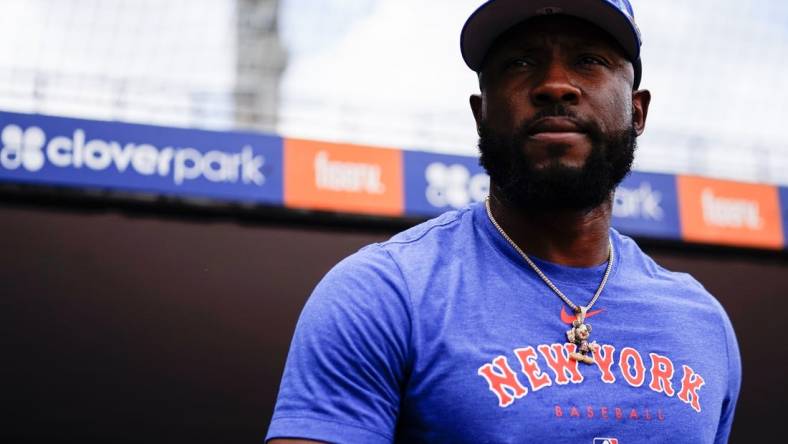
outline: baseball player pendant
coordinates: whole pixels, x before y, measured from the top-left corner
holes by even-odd
[[[594,364],[594,359],[593,354],[599,347],[595,341],[589,343],[588,339],[592,330],[591,324],[585,323],[585,319],[588,307],[580,307],[576,312],[576,320],[573,321],[571,329],[566,332],[568,341],[576,345],[576,351],[569,354],[571,359],[588,364]]]

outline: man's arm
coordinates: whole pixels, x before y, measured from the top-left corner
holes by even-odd
[[[728,387],[715,440],[715,444],[724,444],[728,442],[732,428],[733,421],[737,402],[741,386],[742,373],[740,351],[733,327],[724,309],[720,306],[722,314],[722,320],[725,331],[726,350],[728,361]]]
[[[311,295],[300,316],[290,349],[274,413],[266,439],[300,439],[304,442],[344,442],[389,443],[393,441],[399,412],[401,388],[406,376],[410,350],[411,320],[410,300],[399,268],[381,246],[373,245],[344,260],[326,275]]]

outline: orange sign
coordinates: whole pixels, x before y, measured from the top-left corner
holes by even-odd
[[[679,176],[677,181],[682,231],[685,240],[698,242],[781,249],[784,243],[777,187],[772,186],[742,183],[693,177]]]
[[[398,150],[338,144],[324,142],[293,139],[284,139],[284,199],[287,206],[312,209],[395,216],[401,215],[404,209],[402,153]]]

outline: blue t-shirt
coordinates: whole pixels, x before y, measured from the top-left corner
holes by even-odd
[[[309,299],[297,324],[267,438],[291,437],[341,443],[437,442],[454,443],[641,443],[645,442],[712,443],[727,442],[741,380],[740,354],[732,326],[721,305],[690,275],[666,271],[645,255],[631,239],[611,229],[610,234],[616,253],[608,284],[589,314],[591,338],[602,346],[593,365],[567,359],[574,346],[565,343],[570,317],[566,305],[547,287],[489,222],[483,205],[477,204],[460,211],[450,212],[397,235],[384,243],[369,245],[341,262],[323,278]],[[598,286],[606,265],[576,269],[536,260],[547,276],[577,304],[587,304]]]

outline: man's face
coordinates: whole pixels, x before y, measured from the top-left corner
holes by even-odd
[[[636,137],[643,132],[650,96],[648,91],[632,91],[633,67],[609,35],[587,22],[567,16],[551,16],[532,20],[509,31],[500,38],[489,52],[480,79],[483,93],[470,99],[479,130],[482,165],[487,169],[499,197],[516,207],[536,209],[588,209],[601,204],[628,172],[632,163]]]

